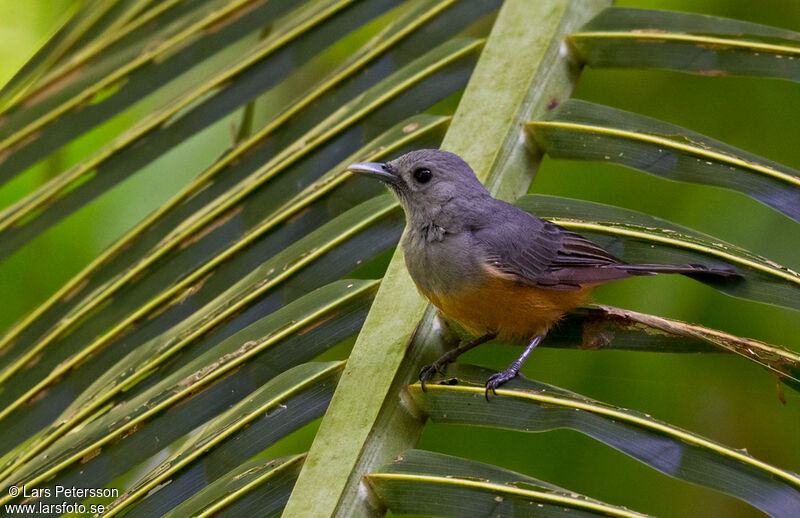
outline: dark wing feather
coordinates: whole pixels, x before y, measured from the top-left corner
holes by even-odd
[[[630,273],[621,268],[625,263],[590,241],[553,223],[539,219],[510,204],[502,202],[493,205],[493,209],[483,221],[492,223],[473,230],[478,245],[483,251],[489,266],[505,275],[521,282],[551,289],[569,290],[578,289],[581,285],[607,282],[629,277]]]
[[[579,235],[555,224],[535,217],[513,205],[494,199],[474,226],[473,233],[477,247],[481,250],[489,267],[517,281],[550,289],[573,290],[588,284],[598,284],[635,276],[653,275],[657,273],[684,274],[696,279],[706,281],[740,277],[738,273],[728,266],[638,264],[632,265],[617,258],[595,244]]]
[[[559,230],[562,236],[562,241],[553,266],[567,267],[584,265],[593,266],[623,264],[625,263],[594,243],[575,233],[562,228],[555,224],[547,221],[545,224],[555,227]]]

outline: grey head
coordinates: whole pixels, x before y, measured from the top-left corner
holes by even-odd
[[[347,167],[350,171],[381,180],[397,197],[405,210],[408,222],[430,222],[449,205],[461,206],[477,198],[490,197],[488,190],[482,185],[469,165],[457,154],[435,149],[423,149],[410,152],[386,163],[358,163]]]

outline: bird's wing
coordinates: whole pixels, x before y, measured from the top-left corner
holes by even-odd
[[[628,277],[632,274],[624,270],[625,263],[590,241],[553,223],[536,218],[514,206],[503,202],[503,205],[495,205],[490,217],[483,220],[488,223],[477,228],[472,232],[482,252],[489,268],[517,281],[550,289],[570,290],[577,289],[586,284],[596,284]]]

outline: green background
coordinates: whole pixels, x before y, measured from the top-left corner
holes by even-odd
[[[779,402],[775,378],[740,358],[724,355],[677,355],[619,352],[596,352],[539,349],[523,370],[526,375],[620,406],[636,409],[736,448],[745,448],[758,458],[799,473],[800,469],[800,396],[786,388],[786,406]],[[533,435],[428,423],[419,447],[502,465],[605,501],[662,516],[760,516],[756,511],[730,497],[666,477],[589,438],[568,430]],[[578,84],[575,97],[635,112],[680,125],[800,170],[800,83],[752,78],[713,78],[661,71],[586,70]],[[240,115],[234,114],[186,142],[101,198],[48,231],[0,266],[0,332],[42,301],[133,224],[171,196],[230,145],[230,125]],[[734,243],[794,269],[800,269],[800,226],[743,195],[715,188],[671,182],[614,165],[545,160],[531,191],[586,199],[647,212]],[[596,290],[594,301],[689,321],[800,350],[800,312],[734,299],[681,276],[629,279]],[[5,82],[67,14],[72,0],[0,0],[0,84]],[[0,189],[0,208],[16,200],[138,120],[158,100],[158,93],[69,145]],[[696,12],[741,19],[800,31],[800,4],[795,0],[748,1],[630,0],[615,5]],[[465,355],[462,360],[502,369],[520,352],[513,348],[487,345]],[[306,449],[313,426],[273,447],[269,452],[281,453]]]

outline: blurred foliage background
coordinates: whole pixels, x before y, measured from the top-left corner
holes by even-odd
[[[634,408],[734,447],[745,447],[759,459],[800,472],[800,395],[787,389],[785,406],[779,400],[775,378],[739,358],[726,355],[677,355],[607,351],[595,353],[575,350],[541,349],[525,367],[524,374],[619,406]],[[663,476],[617,452],[576,432],[564,431],[528,435],[428,423],[419,447],[497,464],[609,502],[664,516],[755,516],[759,513],[733,498]],[[792,82],[754,78],[713,78],[663,71],[622,71],[585,69],[574,96],[674,123],[793,167],[800,168],[800,86]],[[133,224],[162,203],[230,146],[232,125],[242,117],[238,111],[173,150],[118,187],[48,231],[0,266],[0,331],[50,295]],[[531,191],[596,201],[640,210],[716,236],[800,270],[800,234],[787,218],[740,194],[709,187],[671,182],[609,164],[547,160],[535,180]],[[734,299],[681,276],[630,279],[596,290],[597,302],[685,320],[800,350],[800,314],[790,310]],[[72,10],[74,0],[0,0],[0,84],[4,83]],[[121,132],[139,119],[162,92],[158,92],[67,146],[0,189],[0,207],[7,206]],[[695,12],[741,19],[800,31],[800,11],[796,0],[778,0],[756,3],[745,0],[625,0],[615,5]],[[515,348],[486,345],[464,356],[462,360],[501,370],[519,353]],[[273,454],[295,453],[294,442],[308,440],[314,426],[270,449]]]

